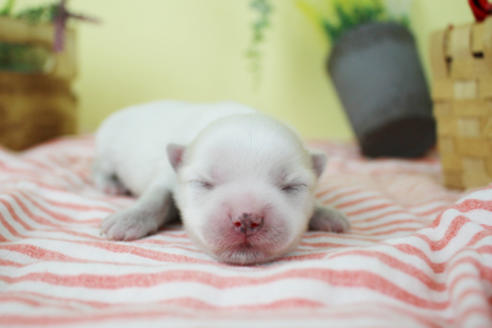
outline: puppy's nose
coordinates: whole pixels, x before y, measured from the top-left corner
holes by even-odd
[[[264,218],[263,216],[250,213],[243,213],[242,215],[236,218],[232,219],[232,221],[235,230],[249,236],[259,231],[263,226]]]

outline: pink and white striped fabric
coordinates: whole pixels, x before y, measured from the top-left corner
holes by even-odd
[[[321,142],[312,144],[326,151],[330,158],[318,195],[323,202],[337,207],[349,215],[354,231],[344,235],[308,231],[296,251],[273,263],[250,267],[231,266],[217,263],[193,245],[178,225],[133,243],[105,241],[99,234],[98,225],[103,217],[132,203],[130,198],[106,196],[95,190],[89,177],[94,143],[90,136],[52,142],[20,154],[0,150],[0,326],[9,327],[362,327],[492,327],[492,187],[461,195],[444,189],[439,184],[440,166],[435,156],[416,161],[386,160],[368,161],[358,157],[355,146]]]

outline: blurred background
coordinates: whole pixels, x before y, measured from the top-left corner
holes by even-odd
[[[265,38],[258,47],[261,54],[258,71],[251,72],[251,63],[246,54],[251,45],[253,34],[252,25],[259,13],[251,8],[251,0],[245,0],[72,0],[68,3],[71,11],[98,17],[103,23],[99,25],[76,23],[78,38],[78,76],[74,86],[78,99],[78,132],[83,133],[92,132],[105,117],[119,108],[133,104],[168,98],[202,102],[224,100],[235,100],[255,107],[296,127],[305,138],[349,139],[353,134],[326,71],[326,58],[331,46],[325,34],[312,21],[296,0],[270,0],[273,10],[269,17],[270,23],[264,34]],[[450,22],[457,24],[473,21],[472,15],[466,0],[414,0],[410,2],[410,26],[415,35],[426,75],[429,76],[428,46],[430,31],[446,27]],[[20,8],[47,1],[18,0],[15,7]],[[317,2],[321,7],[330,1],[321,0]]]

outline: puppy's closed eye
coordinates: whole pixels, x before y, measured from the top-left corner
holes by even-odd
[[[302,183],[289,183],[291,184],[286,184],[281,186],[281,190],[286,193],[295,193],[304,190],[307,186],[306,184]]]
[[[190,180],[189,183],[191,186],[205,190],[212,190],[215,186],[212,182],[205,180],[197,179],[193,179],[195,180]]]

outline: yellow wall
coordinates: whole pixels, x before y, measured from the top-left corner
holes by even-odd
[[[248,6],[249,0],[72,0],[70,6],[73,10],[95,15],[104,21],[104,25],[79,24],[80,48],[80,72],[76,87],[80,102],[80,132],[93,131],[101,120],[114,110],[131,104],[166,98],[173,98],[194,101],[236,100],[256,107],[297,127],[303,136],[310,138],[350,138],[351,132],[323,67],[329,44],[297,8],[294,0],[274,0],[273,26],[269,29],[264,49],[263,78],[260,87],[255,91],[244,53],[250,41],[250,24],[253,18]],[[426,53],[428,32],[443,27],[449,22],[457,23],[472,21],[466,0],[414,0],[412,8],[412,21],[422,53]]]

